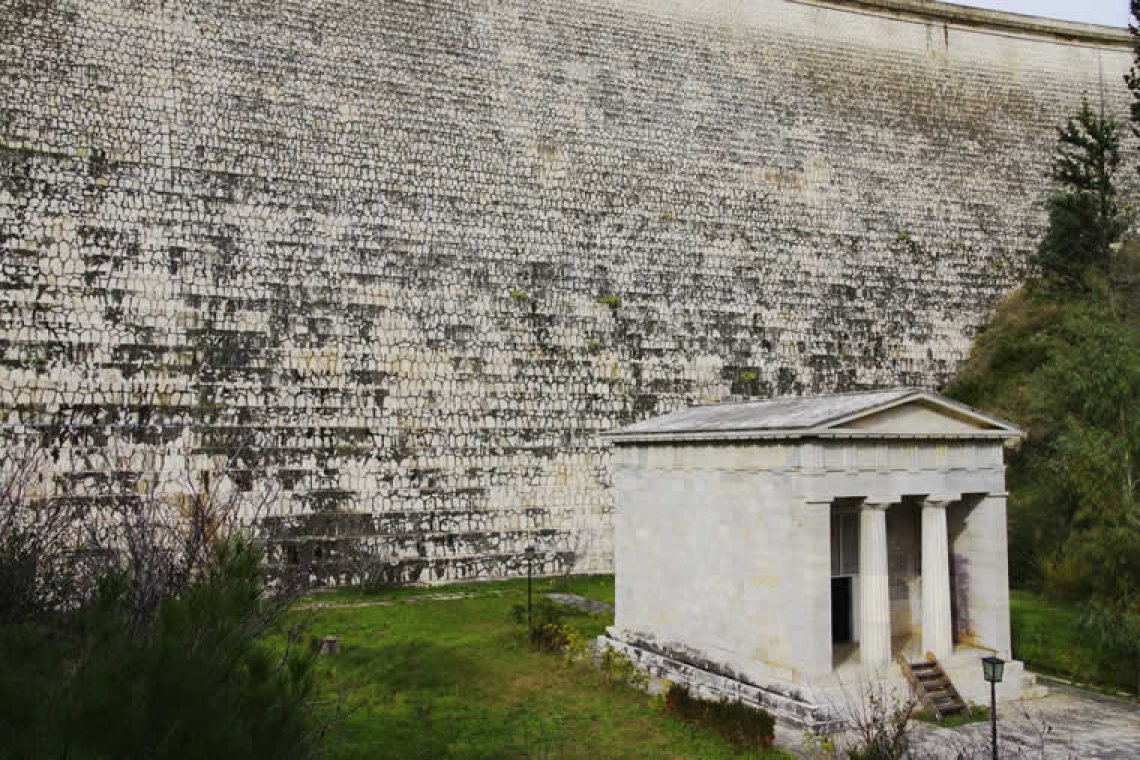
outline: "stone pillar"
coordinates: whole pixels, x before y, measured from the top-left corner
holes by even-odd
[[[810,679],[826,677],[832,670],[832,647],[830,620],[831,608],[830,518],[831,501],[815,501],[805,497],[803,504],[795,510],[784,551],[793,546],[797,561],[794,570],[787,571],[789,589],[782,598],[790,611],[785,617],[790,621],[795,621],[788,629],[787,637],[791,643],[789,664]],[[798,606],[800,612],[790,612]]]
[[[859,554],[861,630],[860,639],[860,656],[862,664],[867,667],[878,667],[888,664],[891,658],[891,635],[886,526],[886,511],[890,504],[885,501],[864,501],[860,515]]]
[[[965,642],[976,647],[994,650],[1000,658],[1010,659],[1010,637],[1007,546],[1006,493],[996,492],[980,497],[963,498],[961,506],[951,508],[949,523],[955,537],[953,546],[957,567],[959,617],[963,619],[963,629],[959,633]]]
[[[953,649],[950,592],[949,557],[946,508],[955,497],[931,496],[924,501],[922,511],[922,639],[923,653],[930,653],[940,660],[949,656]]]

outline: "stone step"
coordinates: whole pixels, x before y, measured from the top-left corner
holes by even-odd
[[[911,684],[917,698],[940,718],[964,712],[969,709],[954,687],[948,676],[936,660],[928,660],[912,663],[900,660],[904,672]]]

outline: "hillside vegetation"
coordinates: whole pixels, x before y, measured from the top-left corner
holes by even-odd
[[[1016,587],[1038,589],[1050,599],[1078,606],[1076,629],[1096,649],[1101,672],[1126,672],[1140,694],[1140,249],[1140,242],[1124,237],[1135,222],[1131,199],[1119,192],[1116,177],[1124,165],[1120,124],[1086,104],[1057,131],[1057,142],[1049,172],[1056,185],[1045,200],[1049,222],[1034,259],[1038,274],[1003,302],[977,340],[971,357],[945,391],[948,395],[1021,424],[1028,435],[1008,462],[1010,578]],[[1135,68],[1126,81],[1135,98],[1132,131],[1140,136],[1140,76]],[[1133,0],[1133,15],[1140,11],[1140,0]]]
[[[1037,282],[1008,296],[977,339],[971,356],[944,393],[1021,425],[1028,436],[1008,458],[1011,580],[1018,587],[1042,587],[1058,596],[1077,597],[1104,572],[1140,571],[1140,552],[1113,551],[1112,543],[1124,548],[1133,538],[1126,528],[1136,529],[1136,491],[1140,476],[1140,244],[1123,249],[1107,277],[1091,271],[1085,278],[1086,290],[1055,290]]]

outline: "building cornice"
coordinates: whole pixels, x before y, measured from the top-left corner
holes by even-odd
[[[931,0],[787,0],[799,4],[849,10],[926,22],[936,22],[961,27],[1000,33],[1044,37],[1057,41],[1117,48],[1132,46],[1132,37],[1127,29],[1086,23],[1059,20],[999,11],[962,6]]]
[[[753,430],[730,431],[647,433],[601,433],[600,437],[618,445],[641,444],[674,444],[747,441],[772,442],[810,442],[814,440],[850,440],[870,442],[901,441],[946,441],[993,440],[1002,441],[1020,437],[1021,433],[1012,433],[1005,431],[986,431],[947,433],[903,433],[808,430],[800,432]]]

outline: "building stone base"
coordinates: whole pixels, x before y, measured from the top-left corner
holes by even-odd
[[[663,646],[611,628],[596,640],[599,648],[611,648],[628,656],[640,670],[654,677],[687,686],[694,695],[706,699],[730,699],[766,710],[780,721],[820,735],[847,729],[847,716],[858,710],[853,702],[868,693],[875,693],[889,700],[905,700],[911,689],[897,662],[870,671],[851,662],[807,685],[780,682],[757,683],[729,667],[705,658],[697,652]],[[988,705],[990,697],[989,684],[984,681],[980,659],[991,652],[960,646],[952,655],[942,661],[943,667],[965,700],[970,703]],[[1012,660],[1006,662],[1004,680],[996,689],[997,701],[1002,703],[1045,696],[1048,690],[1037,683],[1035,674],[1026,671],[1023,662]]]
[[[818,704],[802,693],[775,685],[764,686],[743,680],[740,676],[718,673],[716,664],[707,661],[695,662],[674,652],[666,654],[653,645],[643,641],[629,642],[620,639],[616,631],[608,628],[607,635],[599,636],[597,641],[599,648],[611,648],[628,656],[640,670],[652,676],[687,686],[695,696],[713,700],[725,698],[763,709],[779,720],[818,734],[831,733],[844,728],[844,722],[829,706]]]

